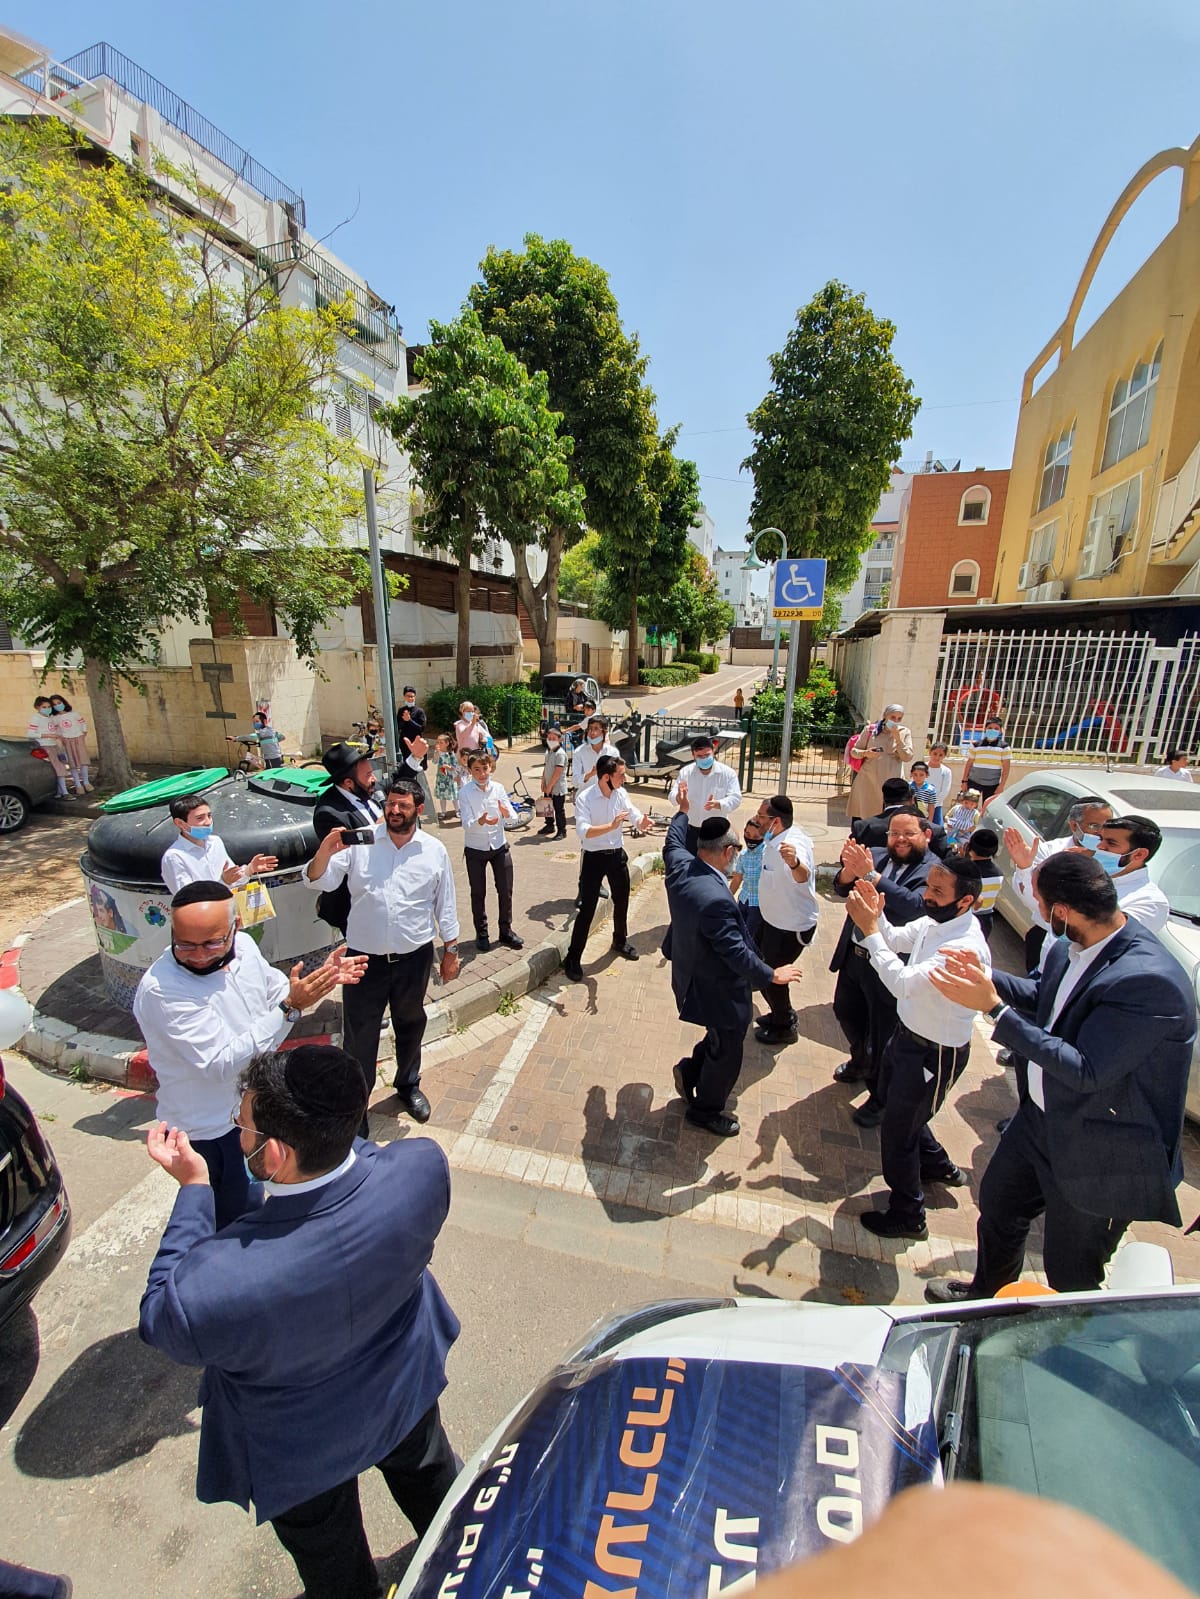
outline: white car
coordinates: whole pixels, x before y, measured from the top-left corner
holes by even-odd
[[[1068,834],[1068,811],[1084,797],[1097,796],[1112,805],[1117,816],[1135,814],[1148,816],[1160,826],[1163,837],[1160,849],[1147,866],[1151,879],[1167,896],[1171,909],[1168,925],[1158,936],[1184,969],[1200,999],[1200,786],[1126,771],[1071,766],[1047,768],[1024,775],[989,804],[981,823],[1002,835],[1006,827],[1014,825],[1026,840],[1055,840]],[[1005,876],[996,909],[1018,933],[1025,934],[1032,922],[1029,906],[1012,889],[1013,864],[1002,844],[998,864]],[[1200,1121],[1200,1036],[1194,1050],[1187,1101],[1188,1115]]]
[[[945,1307],[857,1307],[749,1299],[673,1301],[641,1308],[602,1325],[503,1423],[460,1474],[395,1593],[404,1599],[718,1599],[748,1590],[761,1575],[856,1536],[907,1485],[959,1478],[1009,1486],[1084,1509],[1148,1553],[1194,1589],[1200,1588],[1200,1541],[1194,1529],[1200,1494],[1200,1288],[1169,1285],[1135,1291],[1010,1298]]]

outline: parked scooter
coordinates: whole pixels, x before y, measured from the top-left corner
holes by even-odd
[[[740,742],[745,735],[741,730],[726,730],[713,725],[684,734],[655,740],[653,760],[648,762],[641,755],[645,720],[630,701],[626,701],[627,714],[612,725],[610,736],[626,766],[626,780],[634,784],[647,784],[661,780],[668,792],[682,768],[692,760],[691,742],[700,730],[711,736],[717,749]]]

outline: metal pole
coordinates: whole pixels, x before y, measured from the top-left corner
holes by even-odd
[[[780,760],[780,794],[787,794],[788,772],[793,715],[793,703],[796,687],[799,623],[794,620],[789,623],[789,651]]]
[[[372,467],[363,467],[366,519],[372,580],[377,646],[377,662],[386,754],[389,768],[395,768],[399,762],[391,646],[388,616],[388,597],[377,525],[374,475]]]
[[[772,613],[773,631],[773,645],[772,678],[771,682],[772,688],[778,688],[778,664],[781,628],[779,623]],[[771,568],[770,591],[770,604],[774,604],[775,584],[775,578],[777,562],[773,562]]]

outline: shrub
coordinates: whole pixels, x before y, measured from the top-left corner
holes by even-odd
[[[691,664],[702,668],[704,658],[700,651],[689,650],[676,653],[672,664]]]
[[[701,674],[699,667],[686,663],[673,663],[665,667],[646,669],[641,672],[641,681],[648,686],[678,686],[697,682]]]
[[[720,654],[712,652],[702,653],[699,663],[702,674],[713,674],[718,671],[720,664]]]
[[[507,734],[506,700],[511,696],[513,711],[512,725],[514,733],[528,733],[536,730],[540,724],[542,700],[537,690],[523,683],[444,687],[430,694],[425,701],[431,732],[451,731],[458,716],[458,705],[468,699],[478,707],[493,736],[497,741]]]
[[[833,673],[823,662],[813,662],[805,685],[797,689],[793,709],[792,748],[797,751],[811,744],[846,738],[852,729],[853,716]],[[756,748],[760,755],[779,756],[786,695],[785,690],[767,688],[759,691],[753,696],[752,707],[756,722],[765,725],[765,731],[756,734]]]

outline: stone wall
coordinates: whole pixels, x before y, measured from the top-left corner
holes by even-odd
[[[833,639],[831,664],[849,701],[863,720],[879,717],[885,704],[894,701],[905,705],[905,720],[917,743],[923,743],[930,725],[934,687],[942,634],[943,615],[940,611],[887,613],[883,617],[879,634],[863,638]]]

